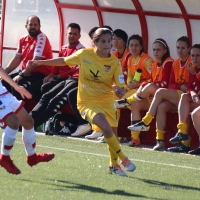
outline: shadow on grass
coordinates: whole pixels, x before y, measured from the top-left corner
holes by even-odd
[[[68,189],[73,190],[79,190],[88,191],[94,193],[99,193],[111,195],[117,195],[121,196],[134,197],[139,198],[152,199],[143,195],[140,195],[129,193],[125,191],[121,190],[117,190],[109,191],[102,188],[91,186],[83,184],[76,183],[62,180],[56,180],[58,184],[59,183],[65,184],[67,185],[63,185],[53,184],[53,185],[61,188],[57,190],[64,190]],[[55,183],[55,180],[53,179],[46,179],[52,181]],[[154,198],[153,198],[154,200],[156,199]]]
[[[138,178],[133,178],[138,180],[146,183],[149,184],[156,186],[160,186],[164,188],[163,189],[169,190],[176,189],[193,190],[196,191],[200,191],[199,188],[200,187],[183,186],[185,185],[172,184],[159,181],[151,180],[142,179]]]

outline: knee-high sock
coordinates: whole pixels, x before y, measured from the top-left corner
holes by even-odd
[[[116,153],[112,150],[108,144],[107,143],[107,147],[110,155],[110,164],[109,162],[110,166],[116,166],[117,164],[118,157]]]
[[[120,159],[120,160],[124,160],[126,157],[121,150],[119,143],[114,133],[110,138],[105,138],[104,136],[104,138],[106,142],[110,147],[118,156]]]
[[[149,125],[153,119],[155,117],[153,116],[148,112],[146,114],[142,119],[142,120],[145,125]]]
[[[11,128],[7,126],[4,130],[3,134],[2,135],[2,139],[1,152],[2,154],[7,156],[10,155],[10,152],[14,144],[16,137],[17,132],[18,130],[11,129]]]
[[[131,135],[132,139],[137,140],[139,139],[140,132],[131,131]]]
[[[35,150],[36,144],[36,135],[34,129],[35,128],[33,128],[29,130],[24,129],[24,127],[22,127],[22,139],[24,143],[26,155],[29,156],[33,155],[34,153],[35,155],[36,148]]]
[[[133,95],[127,98],[126,97],[126,101],[130,104],[133,102],[137,102],[143,100],[143,98],[138,97],[135,92]]]
[[[166,131],[160,130],[157,129],[156,132],[156,139],[159,140],[164,140],[164,135]]]
[[[178,132],[180,132],[184,134],[187,134],[187,123],[185,122],[179,122],[177,126],[178,130]]]

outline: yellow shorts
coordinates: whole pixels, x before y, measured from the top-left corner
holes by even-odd
[[[111,127],[117,127],[118,125],[118,116],[116,108],[114,106],[114,102],[110,102],[112,103],[96,103],[80,104],[78,105],[78,109],[81,114],[82,118],[88,121],[92,124],[93,119],[95,115],[99,113],[103,113],[105,116],[107,120]]]

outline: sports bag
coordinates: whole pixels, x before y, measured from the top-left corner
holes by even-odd
[[[47,135],[64,135],[69,136],[77,130],[78,126],[79,125],[77,120],[76,117],[70,114],[66,113],[57,113],[43,124],[43,132]]]

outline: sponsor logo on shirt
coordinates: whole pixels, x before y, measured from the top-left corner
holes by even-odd
[[[105,70],[105,72],[109,72],[111,68],[111,66],[105,65],[104,64]]]
[[[94,72],[91,70],[89,70],[92,75],[91,74],[91,78],[86,77],[83,79],[87,80],[85,81],[94,82],[99,84],[104,83],[98,78],[102,76],[97,75],[99,74],[99,73],[98,69],[96,72]]]
[[[100,77],[102,76],[98,76],[99,71],[97,70],[96,74],[91,70],[90,69],[90,73],[92,73],[94,79],[98,79]]]
[[[83,58],[83,62],[90,65],[93,63],[88,61],[84,59]]]
[[[119,75],[119,81],[120,83],[124,83],[124,76],[123,75]]]
[[[98,92],[99,93],[100,92],[105,93],[109,92],[105,89],[104,89],[90,88],[88,87],[84,84],[82,84],[82,88],[88,91],[94,92]]]

